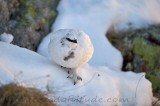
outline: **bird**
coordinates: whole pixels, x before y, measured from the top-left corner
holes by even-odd
[[[93,44],[92,43],[89,37],[86,33],[81,30],[75,29],[60,29],[52,33],[50,37],[50,41],[48,47],[48,52],[50,56],[51,60],[60,66],[67,69],[69,74],[67,78],[71,78],[73,80],[74,84],[74,85],[80,80],[82,80],[81,76],[77,74],[82,66],[83,65],[87,63],[91,58],[93,54],[94,50]]]

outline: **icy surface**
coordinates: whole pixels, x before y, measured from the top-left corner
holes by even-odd
[[[78,29],[82,30],[90,36],[91,40],[93,43],[95,49],[94,52],[93,57],[89,63],[93,65],[106,65],[110,67],[111,68],[115,68],[120,69],[122,66],[122,60],[123,60],[120,52],[112,46],[108,40],[105,36],[106,32],[110,29],[113,28],[118,31],[118,30],[122,30],[132,28],[136,28],[147,27],[148,25],[160,23],[160,1],[158,0],[77,0],[61,0],[58,6],[58,15],[52,27],[53,32],[59,29],[65,28],[69,28]],[[43,40],[40,45],[37,52],[47,57],[49,57],[47,48],[50,40],[50,38],[48,34]]]
[[[49,98],[53,99],[56,103],[63,106],[64,105],[80,106],[85,105],[106,106],[150,106],[152,97],[151,83],[145,79],[145,73],[137,74],[132,72],[128,72],[114,71],[106,67],[94,67],[87,64],[83,65],[80,70],[80,74],[83,80],[78,82],[76,85],[73,85],[72,81],[66,77],[68,74],[65,69],[55,64],[46,58],[32,51],[9,44],[8,43],[0,42],[0,78],[1,84],[6,84],[10,82],[14,82],[25,86],[37,88],[49,94]]]

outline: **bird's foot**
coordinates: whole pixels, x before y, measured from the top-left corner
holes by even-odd
[[[59,66],[62,68],[67,69],[67,73],[70,74],[71,68],[66,68],[68,67]]]
[[[74,78],[74,86],[80,79],[82,82],[82,78],[79,76],[77,76],[75,80]]]
[[[73,72],[68,71],[70,72],[68,77],[66,78],[71,78],[73,81],[75,86],[76,83],[77,85],[77,83],[80,79],[82,82],[82,78],[72,71]]]

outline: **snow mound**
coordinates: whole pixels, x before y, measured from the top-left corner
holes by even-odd
[[[29,87],[34,87],[40,89],[40,90],[48,93],[48,97],[55,101],[59,105],[67,105],[76,106],[74,105],[80,106],[84,105],[115,106],[115,105],[122,106],[150,106],[152,101],[152,91],[151,84],[145,77],[145,73],[137,74],[130,72],[119,72],[121,71],[116,72],[105,66],[103,67],[94,67],[87,64],[83,65],[80,70],[80,74],[83,80],[78,83],[74,86],[71,80],[67,78],[68,74],[65,69],[58,66],[52,62],[48,59],[32,51],[9,44],[8,43],[0,42],[0,75],[5,75],[5,77],[0,77],[0,81],[5,83],[14,82]]]
[[[7,43],[11,43],[13,40],[14,39],[13,35],[9,34],[8,34],[4,32],[4,33],[0,35],[0,41],[7,42]]]

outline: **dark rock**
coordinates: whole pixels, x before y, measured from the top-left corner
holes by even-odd
[[[123,66],[123,70],[126,71],[133,70],[133,71],[138,73],[141,72],[146,72],[146,77],[152,82],[154,93],[159,93],[160,96],[160,77],[158,73],[160,72],[160,25],[158,26],[151,26],[148,28],[133,30],[121,32],[117,32],[111,31],[107,33],[107,36],[110,41],[116,48],[120,50],[123,56],[124,60]]]
[[[0,34],[4,32],[7,32],[13,34],[14,38],[14,39],[13,43],[22,47],[24,47],[32,50],[36,50],[36,48],[42,38],[48,33],[49,33],[51,25],[53,22],[55,18],[57,13],[56,11],[56,7],[59,1],[60,0],[0,0]]]

